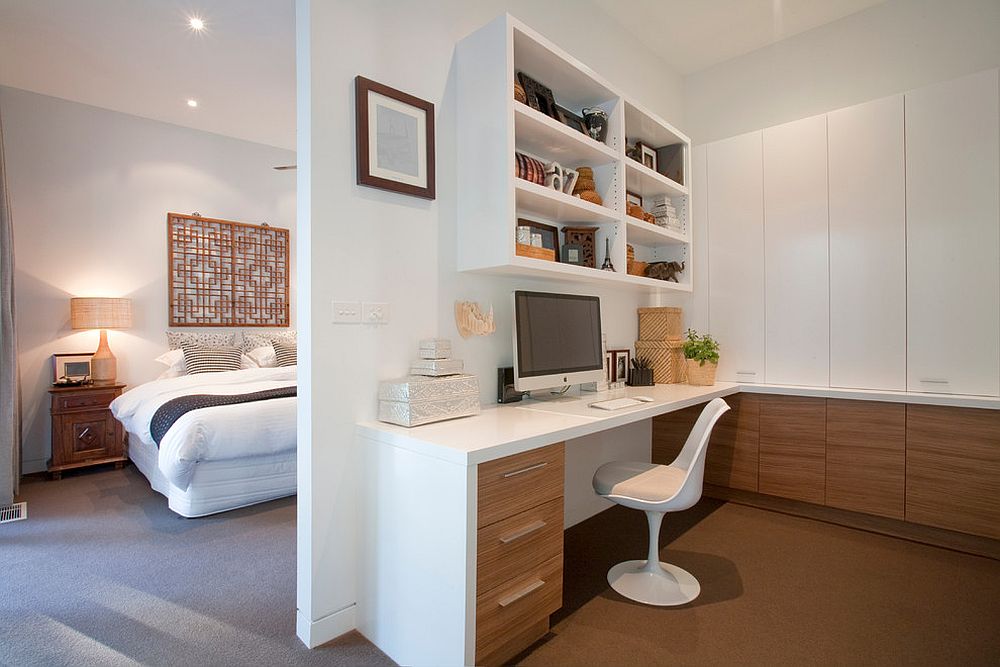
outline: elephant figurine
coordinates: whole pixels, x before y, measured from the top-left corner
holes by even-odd
[[[649,277],[666,281],[678,282],[677,275],[685,270],[685,262],[679,262],[670,261],[668,262],[658,262],[652,263],[648,266],[646,274]]]

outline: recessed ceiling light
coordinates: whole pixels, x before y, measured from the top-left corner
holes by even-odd
[[[189,24],[192,29],[196,31],[200,31],[204,30],[205,26],[204,20],[199,17],[195,16],[189,18]]]
[[[194,108],[198,107],[198,103],[197,100],[192,99],[188,99],[187,102],[187,106]]]

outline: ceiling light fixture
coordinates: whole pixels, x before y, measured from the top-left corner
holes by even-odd
[[[187,106],[188,106],[192,108],[196,108],[198,107],[198,103],[196,100],[192,99],[188,99],[187,102]]]
[[[197,32],[204,30],[205,26],[204,20],[199,17],[195,16],[189,18],[189,24],[192,29]]]

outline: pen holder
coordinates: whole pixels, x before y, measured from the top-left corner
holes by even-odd
[[[631,386],[653,386],[654,384],[652,368],[634,368],[629,371],[629,380],[628,384]]]

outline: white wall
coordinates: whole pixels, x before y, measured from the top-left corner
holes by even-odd
[[[892,0],[684,78],[683,88],[685,126],[694,143],[703,143],[818,114],[957,77],[961,75],[1000,66],[1000,3],[995,0]]]
[[[517,286],[567,291],[569,284],[494,278],[456,273],[456,98],[453,55],[456,42],[505,11],[511,12],[669,121],[680,115],[679,78],[588,2],[533,3],[527,0],[466,3],[455,0],[415,3],[388,0],[368,3],[299,1],[299,193],[299,229],[302,257],[300,275],[302,309],[311,308],[309,332],[299,338],[301,396],[311,395],[311,405],[300,400],[299,562],[298,632],[311,645],[354,626],[356,522],[353,443],[355,422],[373,418],[378,381],[403,375],[421,337],[450,336],[469,370],[479,376],[485,404],[494,401],[495,367],[512,363],[510,293]],[[436,114],[437,200],[429,201],[356,186],[353,80],[359,74],[433,102]],[[609,345],[631,346],[636,336],[636,307],[647,301],[629,292],[587,290],[601,295]],[[454,326],[452,312],[454,299],[470,299],[495,308],[498,331],[492,336],[461,341]],[[382,327],[331,325],[331,300],[389,301],[392,321]]]
[[[50,424],[47,388],[51,382],[51,354],[94,351],[97,345],[98,331],[76,332],[69,328],[69,297],[74,296],[123,296],[133,298],[134,326],[130,330],[109,332],[111,347],[118,359],[118,379],[133,386],[154,378],[164,369],[152,360],[166,350],[167,306],[166,212],[198,212],[207,216],[295,228],[295,172],[276,172],[270,167],[295,161],[293,152],[215,135],[2,86],[0,90],[15,241],[17,321],[23,392],[23,472],[44,471],[50,450]]]

